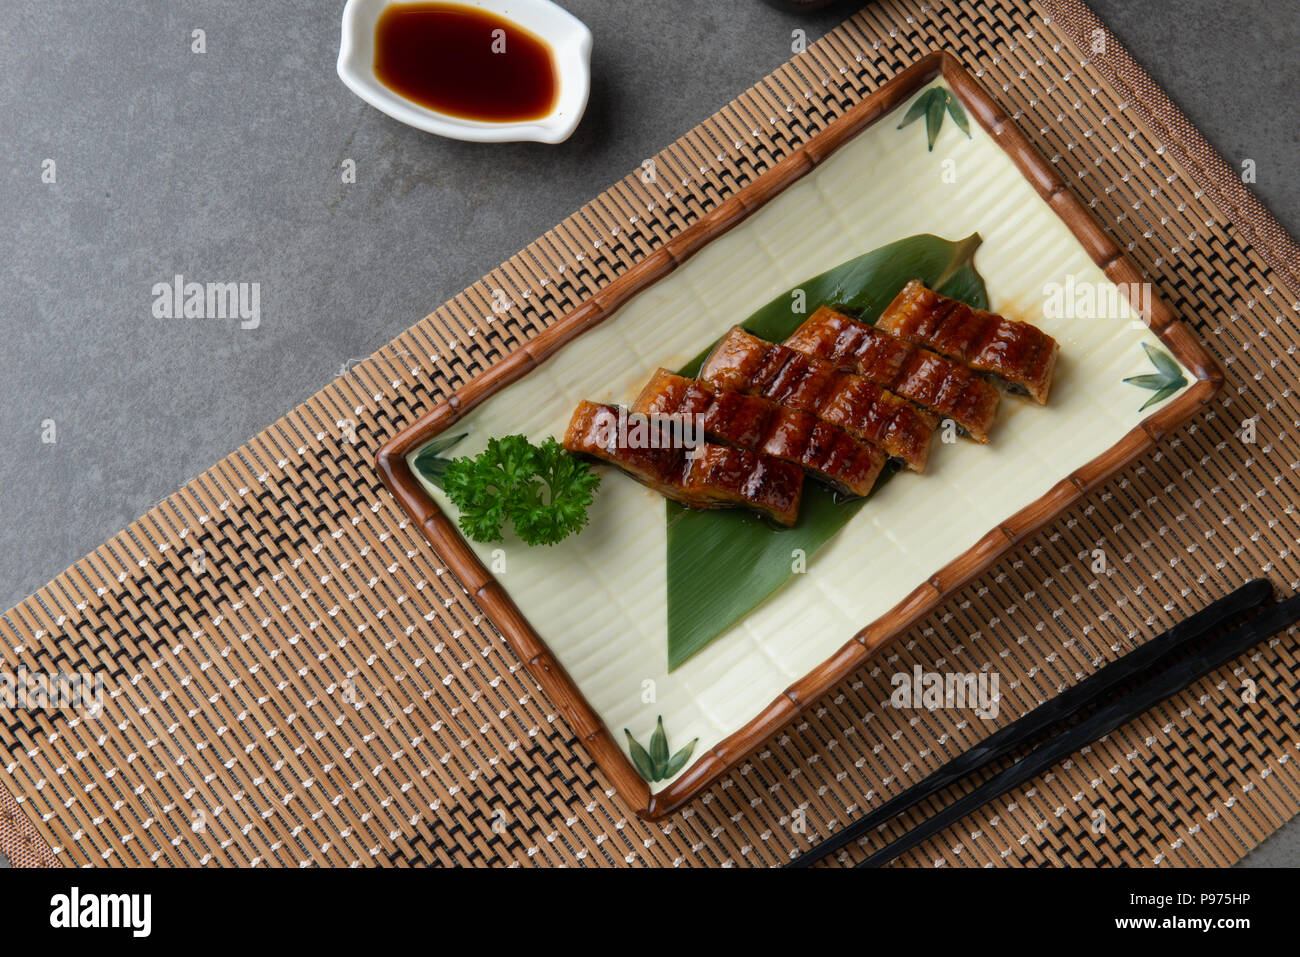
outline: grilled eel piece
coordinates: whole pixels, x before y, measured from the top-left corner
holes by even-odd
[[[987,443],[1000,396],[999,392],[984,378],[961,363],[824,306],[817,309],[783,344],[856,373],[938,415],[953,420],[957,426],[977,442]]]
[[[695,508],[745,507],[783,526],[792,526],[797,518],[802,493],[803,471],[797,466],[760,453],[702,442],[689,449],[680,442],[641,441],[633,439],[638,430],[626,427],[628,421],[617,406],[582,401],[575,410],[562,443],[572,453],[588,456],[615,466],[666,497]],[[642,428],[638,435],[647,439],[652,431]]]
[[[1059,349],[1057,341],[1033,325],[1008,319],[990,312],[972,309],[963,303],[939,295],[913,279],[900,292],[876,323],[877,328],[955,359],[978,371],[993,374],[1005,382],[1012,390],[1026,393],[1041,404],[1046,404]]]
[[[806,412],[788,409],[761,397],[731,392],[717,392],[708,385],[659,368],[630,407],[631,413],[667,417],[698,425],[708,439],[770,456],[803,467],[809,474],[841,492],[864,497],[874,485],[887,459],[883,451]]]
[[[839,370],[835,365],[787,347],[758,338],[736,326],[723,337],[705,361],[698,378],[721,391],[758,395],[792,409],[807,412],[827,423],[838,426],[863,441],[876,445],[914,471],[924,471],[936,422],[933,416],[906,400],[856,374]]]

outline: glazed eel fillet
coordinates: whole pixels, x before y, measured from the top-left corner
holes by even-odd
[[[987,380],[961,363],[824,306],[817,309],[784,343],[788,347],[856,373],[876,384],[940,416],[952,419],[957,426],[977,442],[986,443],[1001,394]]]
[[[797,518],[802,492],[803,472],[798,466],[760,453],[702,442],[689,449],[679,442],[660,443],[630,440],[635,431],[627,428],[620,437],[620,421],[627,422],[617,406],[582,401],[575,410],[562,443],[572,453],[588,456],[615,466],[666,497],[695,508],[740,507],[750,509],[782,525],[791,527]]]
[[[708,356],[698,377],[718,391],[758,395],[788,408],[812,414],[827,424],[838,426],[863,441],[876,445],[914,471],[923,472],[928,458],[931,440],[938,421],[910,402],[856,374],[840,370],[833,364],[787,347],[760,339],[737,326],[732,328]]]
[[[1016,391],[1026,392],[1040,404],[1046,404],[1059,349],[1053,338],[1032,325],[1007,319],[994,313],[973,309],[963,303],[941,296],[914,279],[909,282],[887,308],[876,324],[877,328],[955,359],[978,371],[996,375]]]
[[[836,490],[855,496],[865,496],[874,485],[886,461],[885,452],[806,412],[788,409],[762,397],[731,392],[718,392],[706,384],[659,368],[629,409],[634,413],[696,423],[708,439],[793,463]]]

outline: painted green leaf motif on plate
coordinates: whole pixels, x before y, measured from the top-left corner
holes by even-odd
[[[624,729],[632,762],[642,777],[649,782],[671,779],[686,765],[699,738],[694,739],[670,757],[666,733],[661,715],[657,721],[655,730],[652,734],[648,751],[636,740],[628,729]]]
[[[949,115],[957,127],[969,138],[971,137],[969,123],[964,109],[959,101],[954,95],[949,92],[946,97],[947,109]]]
[[[466,437],[466,432],[451,436],[440,436],[432,440],[423,447],[414,458],[413,464],[417,471],[435,486],[442,488],[446,470],[451,461],[442,454]]]
[[[932,151],[941,128],[945,111],[944,102],[942,96],[932,96],[926,110],[926,129],[928,150]]]
[[[1163,351],[1155,348],[1146,343],[1142,343],[1143,349],[1158,372],[1125,378],[1122,382],[1155,392],[1138,410],[1143,412],[1149,407],[1164,401],[1179,391],[1187,382],[1181,368],[1173,358]]]
[[[898,127],[902,129],[924,116],[926,120],[928,151],[932,151],[942,127],[943,119],[946,111],[960,131],[970,138],[970,126],[965,112],[960,102],[950,90],[942,87],[935,87],[921,94],[909,107]]]
[[[858,512],[870,498],[839,502],[826,487],[807,482],[798,521],[791,529],[779,529],[757,517],[735,509],[700,511],[667,502],[667,638],[669,671],[676,668],[741,619],[782,586]],[[988,308],[986,289],[972,262],[981,240],[977,233],[956,243],[933,235],[912,236],[852,259],[777,297],[741,323],[746,330],[769,341],[783,341],[820,305],[832,305],[873,324],[906,282],[916,278],[938,292],[978,308]],[[679,371],[686,376],[696,376],[708,350]]]
[[[633,738],[630,731],[625,729],[632,761],[640,774],[648,781],[656,781],[654,764],[643,746]]]

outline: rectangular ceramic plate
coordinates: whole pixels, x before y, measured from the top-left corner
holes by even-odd
[[[1190,417],[1218,391],[1223,376],[1185,325],[1140,286],[1140,276],[992,98],[948,54],[934,53],[912,65],[799,150],[391,440],[377,457],[386,484],[542,686],[621,794],[642,815],[653,820],[675,810],[950,594]],[[449,455],[476,454],[491,436],[522,432],[535,441],[561,434],[578,399],[628,404],[656,367],[679,367],[772,297],[837,264],[908,235],[931,233],[955,240],[979,231],[984,240],[975,258],[994,310],[1038,324],[1061,342],[1061,357],[1049,405],[1004,397],[990,446],[965,441],[936,447],[925,477],[903,474],[883,486],[808,566],[737,624],[670,673],[666,661],[664,506],[661,497],[616,472],[606,471],[586,530],[551,548],[530,549],[508,536],[500,546],[467,542],[457,530],[454,506],[413,472],[409,461],[424,444],[451,427],[466,434]],[[644,745],[661,716],[672,750],[698,737],[690,763],[670,780],[648,784],[628,759],[624,727]],[[972,119],[969,137],[946,119],[931,150],[924,119],[899,128],[904,111],[927,87],[950,89]],[[1150,395],[1122,381],[1152,371],[1143,343],[1172,353],[1190,382],[1148,415],[1139,409]],[[1044,310],[1048,289],[1065,290],[1066,309]]]

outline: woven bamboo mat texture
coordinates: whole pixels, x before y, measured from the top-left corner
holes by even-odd
[[[3,714],[0,849],[19,865],[776,865],[983,737],[989,726],[963,711],[905,712],[885,708],[894,671],[996,669],[1002,676],[1004,722],[1246,579],[1265,575],[1284,591],[1298,586],[1297,523],[1297,249],[1081,3],[886,1],[872,4],[657,156],[659,184],[627,178],[306,402],[6,614],[0,624],[6,670],[96,672],[106,681],[102,715],[20,709]],[[952,50],[1006,107],[1224,364],[1229,384],[1209,411],[1009,556],[768,742],[750,760],[671,820],[651,826],[629,813],[512,653],[382,487],[371,465],[377,446],[452,389],[483,370],[781,158],[924,51]],[[907,855],[909,865],[1217,865],[1232,863],[1300,809],[1296,719],[1300,663],[1294,633],[1277,639]],[[490,308],[498,288],[517,306],[500,318]],[[1105,573],[1090,570],[1096,548],[1109,556]],[[1243,442],[1243,420],[1254,420],[1256,443]],[[1241,703],[1248,679],[1259,697]]]

